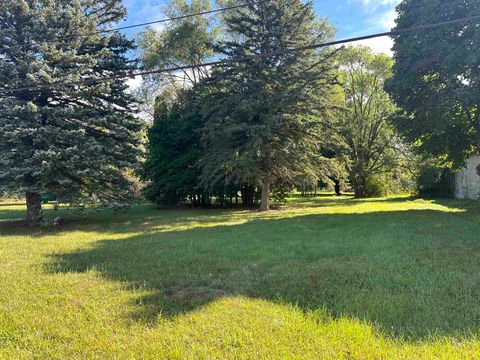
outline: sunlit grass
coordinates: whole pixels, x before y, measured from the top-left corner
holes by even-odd
[[[2,228],[2,224],[24,217],[24,206],[0,203],[0,358],[16,359],[27,358],[57,359],[86,358],[176,358],[180,359],[277,358],[360,358],[364,359],[407,358],[480,359],[480,246],[479,242],[480,208],[476,202],[419,200],[406,197],[358,200],[323,195],[315,198],[291,198],[287,205],[266,214],[247,210],[158,210],[149,205],[140,205],[126,214],[95,214],[83,220],[52,229]],[[50,208],[46,215],[56,216]]]

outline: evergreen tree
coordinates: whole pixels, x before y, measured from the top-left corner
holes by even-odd
[[[197,163],[204,150],[200,141],[200,131],[204,124],[204,118],[195,104],[195,95],[194,90],[182,92],[172,104],[170,94],[164,93],[156,99],[154,122],[148,133],[149,146],[145,163],[141,171],[141,178],[148,183],[144,192],[149,199],[159,206],[169,206],[178,204],[189,198],[194,206],[205,205],[209,200],[208,196],[199,185],[199,177],[200,173]]]
[[[170,91],[165,91],[157,97],[155,108],[154,122],[148,133],[148,149],[145,162],[140,173],[141,177],[147,184],[144,190],[145,196],[159,206],[171,206],[183,203],[188,200],[194,206],[207,206],[212,204],[212,200],[215,196],[217,205],[233,205],[233,198],[238,204],[238,191],[242,193],[242,205],[247,206],[252,206],[254,202],[254,190],[238,184],[226,184],[223,180],[206,191],[200,180],[201,173],[198,163],[207,150],[202,144],[200,136],[205,123],[205,118],[201,111],[202,88],[194,87],[189,90],[179,91],[171,88]],[[171,91],[177,94],[172,101]]]
[[[125,80],[94,81],[102,78],[131,74],[135,65],[125,55],[134,45],[123,36],[114,32],[99,34],[97,30],[106,28],[125,17],[125,10],[120,0],[3,0],[0,5],[0,80],[2,93],[0,103],[0,191],[26,194],[28,221],[33,225],[41,221],[41,193],[52,192],[61,199],[76,201],[94,198],[99,202],[124,206],[131,198],[129,172],[136,167],[141,155],[140,140],[141,122],[132,115],[133,105],[131,97],[127,94]],[[8,89],[36,86],[36,88],[13,92]],[[43,87],[37,86],[64,82],[72,84]]]
[[[159,206],[169,206],[181,203],[189,198],[194,206],[207,204],[211,200],[199,184],[199,171],[197,163],[204,151],[200,141],[200,130],[204,125],[204,118],[197,104],[197,100],[201,96],[196,86],[200,81],[210,75],[207,68],[200,67],[195,69],[168,73],[154,74],[143,78],[141,89],[146,96],[140,96],[148,101],[154,95],[153,124],[148,133],[148,149],[145,163],[140,173],[142,178],[147,184],[145,191],[146,196]],[[171,21],[159,30],[147,28],[139,38],[139,44],[143,69],[165,68],[184,65],[201,64],[213,55],[212,44],[216,35],[213,15],[190,17]],[[176,17],[211,10],[210,0],[194,0],[190,2],[183,0],[171,0],[166,11],[166,17]]]
[[[269,192],[272,184],[292,183],[297,175],[317,172],[320,159],[319,148],[322,142],[322,128],[327,118],[330,105],[328,96],[335,79],[334,51],[329,49],[282,52],[292,48],[318,43],[332,38],[333,30],[325,21],[316,21],[311,3],[304,4],[298,0],[274,0],[263,3],[251,5],[226,14],[224,18],[224,26],[227,33],[226,40],[220,44],[219,51],[229,59],[252,56],[249,60],[224,64],[213,69],[210,83],[212,90],[204,105],[208,121],[203,133],[207,151],[202,160],[204,184],[216,184],[222,179],[232,182],[261,186],[261,210],[269,210]]]

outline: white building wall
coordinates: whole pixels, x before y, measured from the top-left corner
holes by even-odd
[[[467,160],[466,167],[462,170],[458,171],[455,175],[455,197],[459,199],[480,199],[480,180],[479,171],[478,167],[480,166],[480,155],[473,155]]]

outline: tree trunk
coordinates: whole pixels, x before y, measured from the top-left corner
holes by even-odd
[[[270,185],[269,176],[267,175],[263,178],[262,183],[261,198],[260,211],[269,211],[269,191]]]
[[[41,201],[41,197],[39,193],[35,192],[26,192],[27,215],[27,221],[28,225],[33,226],[39,226],[43,218],[42,206]]]
[[[254,186],[250,185],[243,185],[242,190],[241,188],[242,205],[245,207],[252,207],[254,204],[254,200],[255,190]]]
[[[337,196],[341,196],[341,190],[340,181],[335,179],[334,182],[335,185],[334,186],[335,192]]]
[[[355,198],[364,198],[365,196],[365,182],[363,179],[359,179],[355,181],[354,181],[352,185],[353,185]]]

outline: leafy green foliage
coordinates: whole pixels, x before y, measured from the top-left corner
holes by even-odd
[[[414,142],[420,151],[446,157],[457,165],[462,163],[468,154],[480,150],[480,70],[480,56],[477,45],[480,40],[480,28],[476,22],[469,22],[409,33],[395,35],[393,77],[388,84],[388,90],[398,105],[406,112],[396,118],[397,125],[410,141]],[[467,1],[459,0],[405,0],[398,7],[397,31],[418,25],[433,23],[477,15],[479,14],[480,1],[476,0]]]
[[[153,69],[173,67],[185,65],[197,65],[203,63],[208,58],[214,55],[213,46],[218,34],[217,28],[214,23],[214,16],[197,16],[173,21],[166,24],[164,28],[158,30],[150,28],[141,34],[138,40],[140,47],[143,66],[147,69]],[[180,88],[195,85],[202,79],[208,76],[208,69],[203,67],[169,73],[156,74],[149,77],[161,84],[173,85]],[[190,2],[183,0],[172,0],[167,7],[166,16],[171,18],[211,10],[211,0],[194,0]]]
[[[417,179],[417,190],[419,195],[428,198],[437,197],[444,198],[453,197],[455,186],[455,177],[452,171],[432,161],[426,161],[421,167]]]
[[[370,197],[383,197],[388,195],[388,181],[386,181],[385,177],[379,174],[375,174],[377,175],[372,175],[367,178],[365,182],[365,188],[364,193]]]
[[[340,61],[342,108],[338,113],[336,128],[335,144],[349,174],[350,180],[357,197],[380,196],[385,194],[385,186],[380,186],[380,180],[381,174],[391,172],[395,166],[396,156],[394,149],[395,142],[401,142],[394,136],[394,131],[388,120],[395,110],[395,106],[383,88],[384,83],[391,75],[392,59],[386,55],[374,53],[366,47],[350,47],[341,52]]]
[[[39,199],[38,193],[51,192],[66,201],[81,202],[93,199],[99,202],[122,206],[128,204],[132,200],[131,182],[127,176],[138,164],[140,156],[140,132],[143,124],[131,114],[135,111],[133,100],[125,91],[127,87],[123,80],[94,81],[106,77],[128,75],[133,71],[135,65],[126,57],[126,53],[133,48],[133,44],[123,36],[114,33],[102,34],[95,33],[96,29],[107,27],[125,17],[125,10],[120,0],[95,0],[39,1],[5,0],[0,3],[0,81],[2,89],[33,86],[63,82],[82,82],[74,85],[64,85],[7,93],[0,101],[0,191],[35,194],[27,198]],[[39,206],[34,206],[34,217],[38,217]]]

